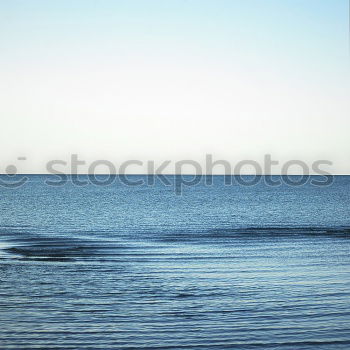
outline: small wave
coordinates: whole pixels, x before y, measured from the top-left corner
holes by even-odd
[[[125,248],[115,242],[98,239],[86,239],[60,236],[56,237],[52,235],[47,236],[25,232],[8,232],[6,236],[3,236],[3,240],[0,248],[4,252],[14,257],[25,259],[61,261],[69,261],[84,258],[90,258],[98,256],[104,256],[117,255],[120,249]]]
[[[194,241],[199,243],[207,241],[221,239],[223,240],[238,237],[254,238],[269,237],[278,237],[294,235],[305,236],[325,236],[327,235],[338,238],[350,238],[350,227],[306,227],[308,226],[294,227],[272,226],[270,227],[252,227],[230,228],[213,228],[206,230],[195,230],[191,229],[186,231],[168,232],[154,236],[164,242],[169,243],[184,241]]]

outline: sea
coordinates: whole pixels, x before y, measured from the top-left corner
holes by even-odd
[[[73,175],[61,184],[54,175],[28,175],[21,184],[20,179],[3,175],[0,180],[0,349],[279,349],[283,350],[334,349],[350,349],[350,176],[336,176],[327,183],[316,176],[310,177],[307,182],[285,181],[279,176],[273,177],[279,185],[267,183],[263,177],[258,181],[233,181],[228,185],[226,176],[212,176],[211,181],[205,176],[194,182],[190,176],[183,184],[174,176],[169,175],[165,179],[135,174],[129,184],[118,176],[112,181],[81,176],[87,181],[77,182]]]

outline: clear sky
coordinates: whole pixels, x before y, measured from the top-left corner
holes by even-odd
[[[206,153],[233,161],[249,158],[260,160],[265,152],[282,161],[295,158],[304,160],[327,159],[335,161],[334,172],[350,173],[349,35],[349,5],[347,0],[136,0],[115,1],[63,0],[58,1],[0,0],[0,139],[1,155],[0,173],[20,155],[28,158],[19,168],[25,172],[42,172],[44,163],[49,159],[66,158],[73,152],[88,160],[103,158],[116,162],[128,159],[189,159],[202,160]]]

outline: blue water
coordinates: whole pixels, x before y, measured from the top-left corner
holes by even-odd
[[[336,176],[331,186],[313,186],[309,182],[303,186],[268,186],[262,182],[254,186],[224,185],[224,177],[216,176],[212,186],[205,186],[204,181],[194,186],[184,188],[181,195],[175,193],[174,188],[156,181],[155,185],[129,186],[117,183],[106,186],[76,186],[69,182],[63,186],[49,186],[44,183],[45,176],[31,176],[26,184],[18,189],[0,188],[0,348],[127,349],[350,349],[350,176]]]

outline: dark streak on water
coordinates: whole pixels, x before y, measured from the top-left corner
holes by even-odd
[[[213,186],[208,188],[202,184],[186,190],[183,196],[177,196],[165,186],[135,188],[122,186],[50,187],[43,185],[43,176],[31,176],[28,185],[16,190],[0,189],[0,326],[0,348],[51,348],[73,349],[77,348],[158,349],[350,349],[350,177],[339,176],[331,187],[267,187],[262,184],[254,187],[224,186],[222,177],[216,177]]]

